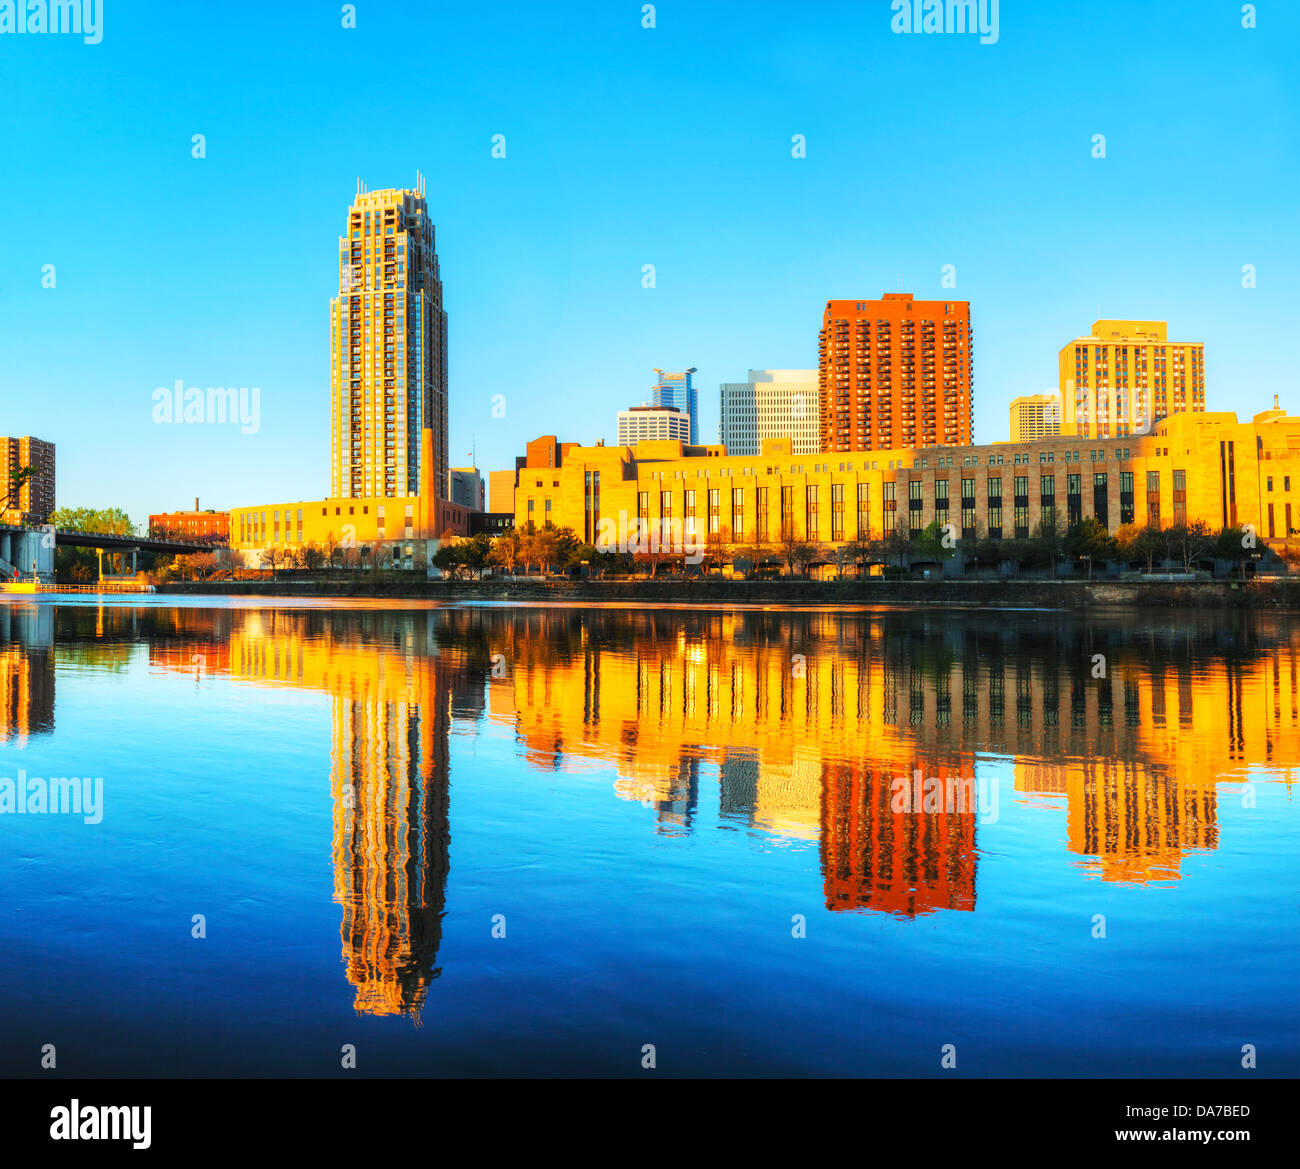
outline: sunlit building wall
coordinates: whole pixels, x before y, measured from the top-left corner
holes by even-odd
[[[966,445],[973,441],[973,337],[969,302],[915,300],[910,293],[887,293],[877,300],[828,300],[819,337],[820,449],[825,453],[843,454],[859,451]]]
[[[331,305],[331,498],[445,497],[448,482],[447,327],[434,231],[421,182],[416,189],[360,190],[349,210],[345,234],[338,241],[339,290]],[[420,460],[421,430],[427,427],[434,433],[431,479],[422,479]]]
[[[901,526],[915,536],[931,523],[952,524],[966,540],[982,535],[995,539],[1030,538],[1042,521],[1096,518],[1113,534],[1123,525],[1154,523],[1164,527],[1199,520],[1212,527],[1252,524],[1258,537],[1275,546],[1300,542],[1300,418],[1272,408],[1240,423],[1234,413],[1180,413],[1156,424],[1153,433],[1103,441],[1063,436],[1016,444],[795,455],[788,440],[767,440],[758,456],[731,455],[721,446],[687,448],[676,442],[644,442],[634,446],[568,448],[563,466],[537,473],[520,472],[514,495],[517,528],[531,519],[570,527],[581,539],[616,547],[633,530],[661,532],[680,547],[716,534],[726,547],[742,542],[776,541],[784,529],[821,546],[835,546],[863,533],[879,537]]]
[[[817,453],[821,448],[818,377],[818,370],[751,370],[746,383],[725,383],[720,386],[720,442],[730,455],[758,455],[767,439],[790,438],[793,453],[799,455]]]
[[[1061,413],[1060,398],[1052,393],[1016,397],[1011,401],[1009,409],[1009,431],[1011,443],[1031,442],[1039,439],[1058,436],[1061,432]]]
[[[1169,342],[1165,321],[1097,320],[1089,336],[1076,338],[1061,349],[1058,360],[1062,434],[1092,439],[1107,439],[1148,432],[1156,422],[1179,413],[1205,411],[1204,343],[1197,342]]]

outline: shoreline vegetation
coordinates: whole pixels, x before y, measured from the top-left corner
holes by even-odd
[[[746,580],[719,578],[645,578],[610,580],[551,578],[425,579],[348,574],[325,577],[213,581],[171,581],[158,585],[158,595],[399,598],[458,602],[645,603],[723,606],[728,604],[944,606],[990,608],[1083,608],[1116,606],[1138,608],[1268,608],[1300,611],[1300,578],[1254,578],[1243,581],[981,579],[941,578],[928,580],[879,578],[831,580],[784,579]]]

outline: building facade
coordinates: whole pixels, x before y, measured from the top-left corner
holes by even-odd
[[[331,496],[344,499],[406,497],[424,494],[443,495],[448,481],[447,326],[435,239],[421,180],[415,189],[360,190],[349,211],[346,235],[339,238],[339,292],[331,307]],[[421,482],[420,434],[427,426],[434,434],[433,482]]]
[[[617,418],[617,441],[619,445],[632,445],[643,441],[666,440],[680,441],[690,446],[692,420],[675,407],[640,406],[620,411]]]
[[[323,558],[322,564],[300,567],[320,567],[330,564],[353,568],[375,565],[408,569],[429,568],[440,541],[470,534],[470,510],[446,500],[426,501],[424,497],[374,497],[367,499],[334,499],[266,504],[231,510],[229,544],[248,568],[291,567],[306,549],[316,550]],[[423,510],[427,502],[432,502],[433,516],[426,518]]]
[[[452,502],[474,511],[486,511],[486,493],[483,479],[477,467],[471,466],[462,468],[450,468],[447,498]]]
[[[1058,377],[1062,408],[1061,433],[1092,438],[1106,438],[1145,433],[1163,418],[1185,412],[1205,411],[1204,345],[1198,342],[1168,342],[1166,321],[1100,320],[1094,322],[1090,336],[1076,338],[1060,349]]]
[[[176,539],[217,544],[227,543],[229,531],[229,513],[210,509],[205,511],[199,509],[199,501],[196,497],[193,511],[182,510],[166,513],[156,513],[149,516],[148,529],[151,536],[160,539]]]
[[[493,513],[514,512],[514,493],[521,474],[525,469],[534,471],[555,469],[562,465],[566,452],[578,447],[577,443],[560,443],[556,435],[545,435],[526,443],[525,455],[516,457],[514,469],[489,472],[490,494],[490,506]]]
[[[674,407],[689,420],[689,437],[685,440],[691,445],[698,443],[698,410],[697,391],[691,379],[698,370],[693,367],[681,372],[669,372],[656,368],[657,381],[651,390],[650,397],[646,404],[652,407]]]
[[[55,487],[56,477],[55,444],[29,436],[17,437],[0,437],[0,455],[3,459],[3,478],[0,482],[0,497],[3,501],[0,511],[0,522],[16,526],[45,524],[55,509]],[[12,488],[16,475],[29,466],[33,472],[18,488]]]
[[[789,440],[769,440],[759,456],[729,455],[722,446],[688,448],[677,442],[640,443],[637,447],[584,447],[570,450],[561,469],[521,473],[515,491],[516,527],[529,523],[571,527],[580,539],[600,544],[603,534],[620,546],[628,531],[656,532],[663,543],[702,541],[712,534],[722,545],[774,541],[787,529],[808,541],[831,546],[862,535],[883,536],[902,527],[914,536],[933,522],[953,525],[964,538],[1029,538],[1041,521],[1099,519],[1112,534],[1123,524],[1205,522],[1213,528],[1248,523],[1269,544],[1300,543],[1300,419],[1275,408],[1241,424],[1233,413],[1182,413],[1157,424],[1152,434],[1102,442],[1063,436],[1016,444],[883,450],[857,454],[794,455]]]
[[[822,453],[838,453],[918,447],[969,445],[973,440],[973,338],[968,301],[916,301],[910,293],[885,294],[880,300],[828,300],[819,337],[819,417]]]
[[[499,513],[504,512],[514,513],[514,495],[517,473],[517,469],[490,471],[488,475],[489,493],[488,505],[491,511]]]
[[[725,383],[720,386],[720,418],[719,439],[729,454],[756,455],[761,451],[763,442],[773,438],[791,437],[795,454],[812,454],[820,451],[821,434],[819,400],[819,374],[817,370],[748,370],[749,381],[742,383]]]
[[[323,552],[330,562],[353,568],[375,564],[432,571],[432,558],[442,540],[468,535],[470,509],[431,493],[403,496],[333,497],[322,500],[273,503],[230,509],[229,546],[249,568],[287,565],[308,550]],[[423,429],[420,444],[421,481],[435,483],[432,430]]]
[[[1010,442],[1033,441],[1042,438],[1058,436],[1061,432],[1061,415],[1060,398],[1053,393],[1015,397],[1009,405]]]

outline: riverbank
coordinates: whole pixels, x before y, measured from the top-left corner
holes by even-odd
[[[294,579],[210,582],[171,582],[158,586],[158,593],[175,595],[402,598],[456,602],[468,601],[726,605],[731,604],[879,604],[895,606],[931,606],[1088,608],[1106,606],[1174,608],[1244,608],[1300,609],[1300,578],[1268,579],[1258,581],[1185,583],[1126,581],[974,580],[970,579],[805,581],[799,580],[658,579],[607,581],[551,579],[465,581],[358,578]]]

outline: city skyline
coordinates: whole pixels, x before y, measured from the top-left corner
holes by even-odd
[[[200,1139],[347,1155],[376,1141],[282,1108],[269,1083],[393,1109],[431,1089],[625,1081],[869,1084],[904,1130],[922,1095],[1054,1112],[1079,1150],[1285,1142],[1284,1082],[1300,1073],[1299,938],[1292,895],[1300,848],[1300,242],[1300,5],[1221,0],[696,2],[183,4],[161,0],[0,0],[0,160],[0,407],[7,482],[0,537],[0,932],[9,1004],[0,1032],[14,1143],[40,1160],[57,1141],[168,1152]],[[1009,1148],[1042,1144],[1025,1124]]]
[[[628,403],[644,394],[646,370],[684,359],[699,369],[701,437],[717,433],[717,387],[747,368],[811,368],[824,302],[899,287],[919,297],[970,300],[979,349],[974,439],[1002,439],[1010,400],[1052,384],[1058,351],[1091,319],[1162,319],[1206,345],[1207,410],[1296,407],[1286,334],[1293,314],[1296,230],[1282,213],[1297,161],[1279,135],[1294,97],[1274,35],[1295,13],[1271,13],[1274,34],[1240,29],[1235,19],[1169,22],[1167,59],[1151,77],[1140,47],[1106,34],[1106,21],[1039,11],[1004,20],[997,45],[956,37],[894,37],[887,21],[841,5],[786,21],[729,22],[722,13],[674,13],[651,30],[620,14],[546,17],[520,5],[500,27],[477,14],[409,18],[414,35],[393,42],[394,21],[376,10],[351,31],[268,12],[262,32],[271,48],[292,43],[303,59],[269,87],[256,61],[235,60],[226,98],[181,80],[175,102],[162,102],[144,64],[176,38],[194,45],[195,76],[222,57],[238,33],[146,4],[143,22],[119,16],[97,46],[33,37],[10,60],[16,86],[34,96],[26,117],[5,124],[14,176],[0,202],[15,223],[26,190],[42,189],[48,216],[75,222],[87,200],[74,175],[94,182],[94,220],[113,230],[13,238],[0,310],[10,329],[0,387],[11,433],[36,435],[59,446],[61,504],[124,507],[137,522],[199,496],[222,508],[328,493],[328,300],[338,282],[321,240],[337,238],[340,207],[360,176],[373,187],[406,185],[425,170],[449,313],[450,451],[476,449],[483,468],[508,467],[525,437],[559,430],[590,443],[611,387]],[[327,133],[303,130],[340,73],[383,40],[402,61],[435,27],[447,50],[446,70],[402,126],[367,132],[379,98],[340,107]],[[150,417],[155,388],[184,385],[260,387],[260,426],[160,426]],[[849,127],[827,112],[857,88],[865,69],[885,89],[921,69],[934,80],[885,128]],[[578,83],[554,78],[525,105],[526,67],[540,40],[589,61],[606,102],[594,111],[576,104]],[[743,112],[733,100],[756,82],[709,79],[703,46],[722,36],[765,80]],[[1057,73],[1031,46],[1064,35],[1089,66],[1032,109],[1024,101]],[[680,191],[639,184],[641,160],[670,148],[687,156],[693,180]],[[842,184],[887,146],[917,188],[902,201],[887,183]],[[936,115],[973,86],[987,94],[979,133],[960,140]],[[188,210],[169,233],[156,229],[157,189],[171,190]],[[1188,186],[1168,178],[1209,149],[1216,160]],[[505,83],[489,97],[474,80],[489,58]],[[119,103],[111,112],[88,100],[112,74]],[[736,200],[732,178],[741,171],[762,180]],[[953,211],[952,176],[975,215]],[[1106,134],[1106,158],[1094,157],[1094,134]],[[1244,287],[1243,266],[1257,267],[1256,287]],[[682,84],[661,89],[665,68]],[[530,214],[509,214],[526,194]],[[778,242],[756,250],[758,232]]]

